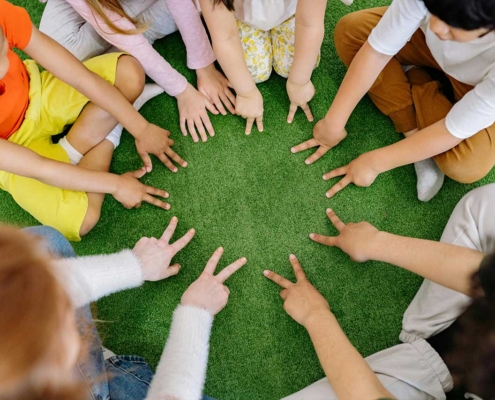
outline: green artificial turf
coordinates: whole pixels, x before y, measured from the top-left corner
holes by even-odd
[[[262,271],[268,268],[294,279],[287,256],[293,252],[299,257],[309,279],[325,296],[353,344],[365,356],[398,343],[402,315],[421,282],[420,278],[400,269],[378,262],[355,264],[340,250],[315,244],[307,238],[310,231],[333,235],[337,233],[327,220],[324,209],[331,206],[344,221],[368,221],[380,229],[398,234],[438,240],[456,202],[472,188],[494,181],[494,172],[474,185],[462,185],[447,179],[441,192],[429,203],[418,202],[416,195],[416,176],[411,165],[381,175],[370,188],[349,187],[329,201],[324,194],[331,184],[320,179],[323,173],[347,163],[362,153],[400,140],[390,121],[366,98],[358,105],[347,126],[349,137],[314,165],[306,166],[303,161],[310,153],[292,155],[289,148],[311,137],[312,126],[299,110],[293,125],[285,122],[289,104],[285,89],[285,81],[274,73],[268,82],[259,85],[265,104],[265,132],[244,136],[244,121],[238,116],[210,116],[217,134],[206,143],[195,144],[180,133],[176,100],[163,94],[141,109],[147,119],[171,131],[176,144],[175,149],[190,165],[174,175],[154,158],[154,170],[142,181],[169,191],[172,210],[168,212],[148,205],[136,210],[126,210],[109,195],[105,200],[100,221],[93,231],[74,246],[79,255],[108,253],[131,247],[141,236],[159,236],[174,214],[180,219],[176,238],[193,226],[197,231],[195,239],[176,259],[183,267],[179,276],[113,295],[98,302],[98,318],[107,321],[99,326],[106,345],[116,353],[141,355],[156,367],[169,331],[172,313],[186,288],[198,277],[211,253],[219,246],[226,247],[221,267],[242,256],[248,257],[248,264],[227,281],[231,294],[228,306],[216,317],[213,328],[205,394],[222,399],[277,399],[300,389],[324,376],[307,333],[283,311],[278,287],[263,277]],[[339,18],[350,11],[382,5],[388,1],[361,0],[349,8],[333,0],[328,5],[321,64],[312,76],[317,93],[310,105],[317,121],[324,116],[345,73],[345,68],[336,55],[333,42],[333,29]],[[156,43],[155,48],[194,85],[195,73],[187,70],[185,48],[178,33]],[[112,162],[112,172],[122,173],[142,166],[131,136],[126,132]],[[8,194],[0,193],[0,213],[2,221],[20,226],[35,225],[36,221],[16,205]],[[43,6],[35,0],[15,0],[17,4],[27,7],[35,23],[39,23]]]

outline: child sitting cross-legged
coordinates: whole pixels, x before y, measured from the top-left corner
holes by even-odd
[[[143,93],[144,73],[139,63],[132,57],[118,53],[108,54],[89,60],[83,65],[61,46],[34,27],[26,10],[15,6],[4,0],[0,0],[0,140],[0,188],[9,192],[17,203],[43,224],[56,228],[71,240],[78,240],[92,229],[99,219],[101,207],[106,193],[111,194],[127,208],[137,207],[144,201],[166,209],[171,207],[154,196],[169,197],[165,191],[144,185],[137,180],[152,168],[149,153],[156,155],[171,171],[177,171],[171,159],[184,166],[188,165],[170,147],[173,143],[168,132],[146,121],[130,103],[138,107],[153,94],[149,86]],[[142,169],[122,175],[108,173],[113,152],[120,140],[120,133],[112,131],[119,121],[136,139],[136,147],[145,165]],[[69,132],[57,145],[53,143],[52,136],[62,133],[65,127],[73,124]],[[33,59],[24,62],[12,51],[14,47],[23,50]],[[36,62],[47,70],[41,73]]]
[[[310,165],[347,136],[345,126],[350,115],[362,97],[367,93],[381,112],[390,117],[397,131],[405,135],[406,139],[392,145],[365,153],[347,165],[324,175],[324,180],[343,175],[343,179],[327,192],[328,198],[351,183],[361,186],[370,186],[380,173],[408,164],[414,163],[418,181],[418,198],[425,202],[434,197],[442,186],[445,175],[459,182],[471,183],[485,177],[495,164],[495,31],[495,1],[489,0],[394,0],[391,6],[360,11],[347,15],[337,25],[335,31],[336,51],[349,69],[325,118],[315,126],[313,139],[293,148],[293,152],[315,147],[320,148],[305,162]]]

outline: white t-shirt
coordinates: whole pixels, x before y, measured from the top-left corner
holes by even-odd
[[[491,32],[482,37],[470,42],[464,43],[452,41],[441,41],[429,28],[430,14],[421,0],[394,0],[382,19],[369,36],[368,42],[375,50],[383,54],[390,55],[396,55],[408,41],[418,28],[422,29],[425,34],[427,44],[433,56],[444,72],[461,82],[475,87],[458,102],[454,106],[446,117],[446,127],[451,134],[461,139],[465,139],[490,126],[495,122],[495,32]]]
[[[279,25],[295,14],[297,6],[297,0],[235,0],[234,4],[235,10],[235,15],[237,19],[255,28],[267,31]]]

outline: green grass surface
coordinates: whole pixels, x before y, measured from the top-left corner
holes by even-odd
[[[235,116],[211,116],[217,135],[204,144],[196,144],[181,135],[176,100],[165,95],[151,101],[142,109],[143,115],[151,121],[171,131],[176,143],[175,148],[190,164],[175,175],[154,159],[154,171],[143,180],[148,184],[163,188],[171,193],[172,210],[168,212],[146,205],[137,210],[126,210],[109,195],[105,201],[100,222],[90,234],[74,246],[79,255],[107,253],[130,247],[142,236],[159,236],[174,214],[179,218],[178,236],[193,226],[197,231],[196,239],[176,258],[184,267],[177,277],[113,295],[98,302],[99,318],[107,321],[101,328],[106,346],[118,353],[141,355],[156,367],[168,334],[172,314],[184,290],[197,278],[214,249],[219,246],[226,247],[221,268],[241,256],[247,257],[249,263],[227,281],[232,293],[228,306],[216,317],[213,329],[205,393],[221,399],[276,399],[298,390],[324,376],[308,336],[283,310],[278,288],[263,277],[262,272],[267,267],[293,279],[288,255],[293,252],[300,258],[310,280],[325,296],[353,344],[365,356],[398,343],[402,315],[421,282],[420,278],[397,268],[377,262],[355,264],[341,251],[314,244],[307,238],[310,232],[337,234],[326,219],[325,208],[333,207],[344,221],[366,220],[383,230],[416,237],[438,239],[456,203],[469,190],[495,180],[494,172],[474,185],[462,185],[447,179],[441,192],[429,203],[420,203],[416,197],[416,176],[411,165],[381,175],[370,189],[349,187],[330,201],[323,196],[331,184],[320,179],[323,173],[347,163],[362,153],[400,140],[390,121],[379,112],[367,98],[360,103],[348,123],[348,138],[314,165],[306,166],[303,159],[310,153],[291,155],[290,147],[311,137],[312,126],[299,111],[292,126],[285,122],[289,103],[285,90],[285,81],[274,73],[268,82],[259,85],[265,104],[265,132],[244,136],[244,120]],[[345,73],[345,68],[336,55],[333,43],[333,29],[339,18],[350,11],[386,4],[379,1],[362,0],[349,8],[333,0],[328,5],[325,36],[320,67],[312,74],[317,93],[311,105],[317,121],[324,116]],[[187,70],[185,48],[177,33],[158,42],[154,47],[194,84],[194,72]],[[121,173],[138,168],[141,164],[130,135],[125,134],[112,162],[112,172]],[[33,225],[37,222],[16,205],[8,194],[0,193],[0,213],[2,221],[20,226]],[[43,6],[34,0],[15,0],[17,4],[27,7],[35,23],[39,23]]]

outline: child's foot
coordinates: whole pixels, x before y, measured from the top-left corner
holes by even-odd
[[[139,110],[146,102],[164,92],[163,88],[156,84],[145,84],[145,86],[142,93],[136,100],[133,105],[136,110]]]
[[[418,181],[417,184],[418,200],[426,202],[430,200],[440,191],[443,184],[445,176],[443,172],[439,169],[434,160],[430,158],[419,162],[414,163]]]
[[[145,84],[142,94],[137,98],[133,105],[134,108],[139,111],[139,110],[146,102],[164,92],[163,88],[156,84]],[[106,139],[110,141],[113,144],[115,149],[120,144],[120,140],[123,129],[122,125],[118,124],[107,136]]]

